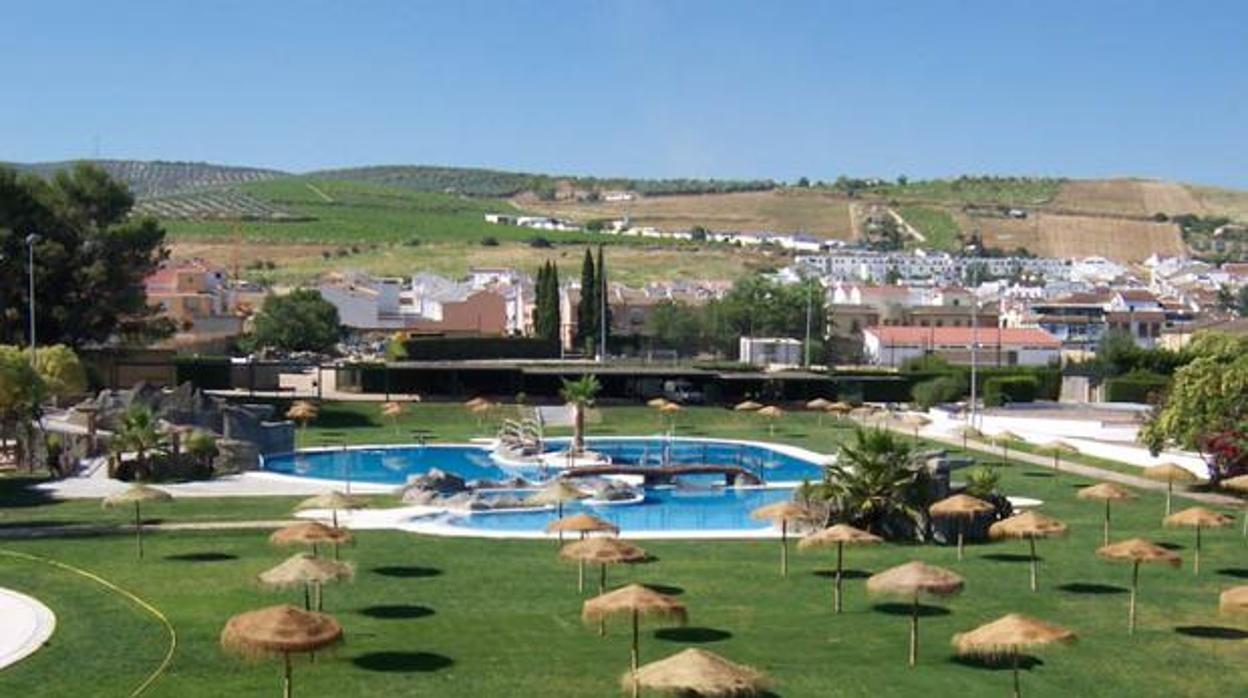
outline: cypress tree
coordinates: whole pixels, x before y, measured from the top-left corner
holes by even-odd
[[[588,351],[592,348],[598,325],[596,314],[597,304],[595,300],[597,285],[593,255],[590,248],[586,248],[581,273],[580,298],[578,304],[576,343]]]
[[[548,278],[548,270],[549,262],[545,262],[538,270],[535,287],[533,321],[533,332],[535,337],[542,338],[546,337],[547,317],[548,309],[546,305]]]
[[[549,324],[549,333],[546,338],[553,341],[559,341],[561,332],[560,284],[557,267],[554,262],[548,262],[549,268],[548,272],[547,291],[548,296],[547,301]]]

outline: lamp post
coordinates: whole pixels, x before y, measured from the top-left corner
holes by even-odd
[[[25,239],[28,249],[29,302],[29,340],[33,362],[36,343],[36,312],[35,289],[34,260],[34,246],[40,239],[39,234],[31,233]]]

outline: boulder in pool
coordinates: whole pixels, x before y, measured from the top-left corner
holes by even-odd
[[[594,494],[595,499],[603,501],[621,501],[634,499],[637,495],[636,490],[627,484],[619,483],[607,483],[596,490]]]
[[[407,490],[415,489],[433,491],[443,494],[451,494],[465,492],[468,488],[464,479],[456,475],[434,468],[424,474],[412,477],[408,480]]]

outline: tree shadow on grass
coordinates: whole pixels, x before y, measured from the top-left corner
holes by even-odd
[[[1225,568],[1217,570],[1217,574],[1240,579],[1248,579],[1248,568]]]
[[[913,611],[913,604],[909,603],[895,602],[876,604],[872,606],[873,610],[889,615],[905,616],[908,617],[912,615]],[[919,603],[917,615],[922,618],[945,616],[950,615],[951,611],[944,607]]]
[[[39,529],[40,528],[53,528],[67,526],[84,525],[83,522],[79,522],[62,520],[49,520],[27,521],[6,519],[0,522],[0,530],[19,528]]]
[[[670,596],[678,596],[684,594],[685,590],[681,587],[677,586],[652,583],[644,583],[641,585],[655,592]]]
[[[1240,640],[1248,638],[1248,631],[1230,627],[1218,626],[1194,625],[1196,626],[1175,626],[1174,631],[1179,634],[1190,637],[1206,639],[1223,640]]]
[[[1163,541],[1157,543],[1158,546],[1170,551],[1183,550],[1187,547],[1183,544],[1176,543]]]
[[[847,580],[851,580],[864,579],[870,577],[872,573],[870,571],[854,569],[844,569],[842,572],[842,579]],[[835,579],[835,569],[822,569],[816,570],[811,574],[818,577],[828,579]]]
[[[425,578],[438,576],[442,574],[442,570],[435,568],[416,566],[380,566],[372,569],[372,572],[382,576],[401,578]]]
[[[389,620],[412,619],[427,617],[432,615],[436,612],[427,606],[402,604],[394,605],[376,605],[363,608],[357,611],[362,615],[372,618]]]
[[[450,667],[454,664],[454,660],[448,657],[434,653],[418,652],[373,652],[360,655],[351,660],[354,665],[362,669],[370,671],[392,673],[433,672]]]
[[[1055,474],[1051,472],[1037,471],[1028,471],[1021,473],[1022,476],[1032,478],[1051,478],[1055,477]]]
[[[1015,553],[989,553],[979,556],[983,559],[996,562],[1019,563],[1030,562],[1031,558],[1029,554]],[[1037,560],[1041,561],[1045,560],[1043,556],[1037,555]]]
[[[311,426],[321,429],[339,430],[343,429],[379,426],[379,423],[370,416],[353,410],[337,409],[331,406],[326,406],[319,413],[315,419],[311,422]]]
[[[720,629],[704,627],[674,627],[658,629],[654,633],[654,637],[663,640],[682,643],[700,644],[724,641],[733,637],[731,632]]]
[[[1127,589],[1123,587],[1096,583],[1074,582],[1057,586],[1058,590],[1072,594],[1089,595],[1106,595],[1127,593]]]
[[[221,562],[239,559],[237,555],[226,553],[211,551],[185,553],[165,556],[165,560],[174,561],[198,563]]]
[[[1008,655],[986,657],[976,656],[953,656],[949,662],[969,668],[993,671],[1012,670],[1012,658]],[[1019,668],[1029,671],[1036,667],[1043,666],[1045,662],[1038,657],[1024,654],[1019,654]]]
[[[27,508],[51,505],[59,502],[50,493],[37,489],[33,486],[48,481],[44,478],[32,477],[9,477],[0,479],[0,507],[7,509],[18,508]]]

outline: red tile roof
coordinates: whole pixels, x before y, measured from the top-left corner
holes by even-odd
[[[958,327],[876,326],[863,330],[876,336],[884,346],[970,345],[973,338],[972,327]],[[1045,330],[1037,328],[981,328],[977,330],[978,343],[996,345],[999,337],[1001,345],[1021,345],[1060,348],[1061,343],[1059,339]]]

